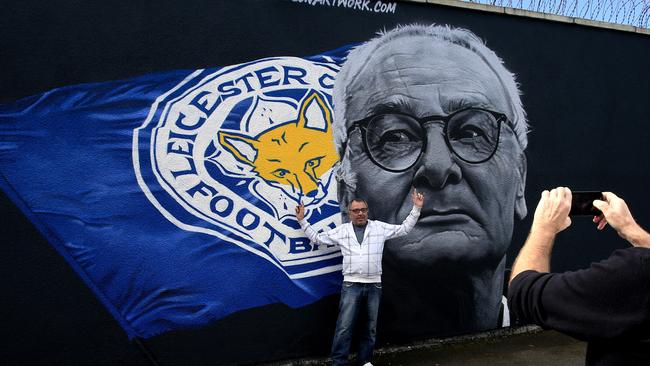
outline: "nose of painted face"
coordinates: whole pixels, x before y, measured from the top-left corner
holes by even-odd
[[[458,183],[462,178],[462,173],[460,168],[454,160],[452,152],[447,145],[441,132],[439,127],[434,125],[429,125],[426,132],[428,136],[426,149],[421,158],[414,177],[414,187],[419,188],[428,186],[434,189],[440,189],[446,185],[452,183]]]

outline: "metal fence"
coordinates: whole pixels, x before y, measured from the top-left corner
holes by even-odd
[[[644,28],[650,28],[650,0],[462,0],[467,2],[520,9],[530,11],[554,14],[559,15],[576,18],[580,18],[611,23],[629,25]]]

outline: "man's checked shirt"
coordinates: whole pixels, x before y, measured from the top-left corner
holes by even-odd
[[[386,240],[406,235],[413,229],[420,214],[420,208],[415,205],[401,225],[395,225],[373,220],[368,220],[362,243],[357,240],[352,223],[346,223],[326,232],[317,233],[304,218],[299,222],[306,235],[312,242],[323,245],[338,245],[343,256],[342,267],[342,272],[344,276],[344,281],[351,282],[373,283],[381,282],[383,248]]]

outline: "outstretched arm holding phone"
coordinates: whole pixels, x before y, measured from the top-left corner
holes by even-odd
[[[571,207],[571,191],[565,187],[559,187],[549,191],[543,191],[534,215],[533,223],[528,237],[517,258],[514,263],[510,280],[511,281],[520,273],[526,270],[534,270],[540,272],[549,272],[550,268],[550,258],[555,238],[558,233],[570,226],[571,220],[568,215]]]
[[[593,219],[600,231],[609,223],[622,237],[634,246],[623,249],[615,250],[607,259],[591,264],[588,268],[560,273],[549,273],[549,263],[555,236],[572,224],[569,215],[572,194],[568,188],[560,187],[549,191],[544,191],[537,207],[529,236],[514,263],[508,291],[508,303],[513,322],[521,324],[537,324],[547,329],[554,329],[587,342],[586,365],[650,365],[650,235],[636,223],[624,201],[612,193],[604,192],[601,200],[594,200],[592,204],[602,212]]]
[[[570,226],[571,220],[568,215],[571,208],[571,191],[565,187],[559,187],[549,191],[543,191],[537,207],[529,236],[521,250],[512,268],[511,281],[520,273],[526,270],[534,270],[540,272],[550,272],[550,258],[555,237],[560,232]],[[629,242],[634,246],[650,248],[650,234],[638,225],[632,216],[626,202],[611,192],[603,192],[603,200],[594,200],[593,205],[603,213],[592,220],[597,224],[597,229],[602,230],[609,223],[621,237]]]

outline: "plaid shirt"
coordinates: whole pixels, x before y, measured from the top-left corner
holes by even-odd
[[[401,225],[395,225],[373,220],[368,220],[362,243],[358,242],[352,223],[346,223],[326,232],[316,232],[304,218],[299,223],[307,236],[312,242],[323,245],[338,245],[343,256],[342,271],[345,281],[354,282],[381,282],[383,248],[386,240],[406,235],[413,229],[420,214],[420,208],[415,205]]]

